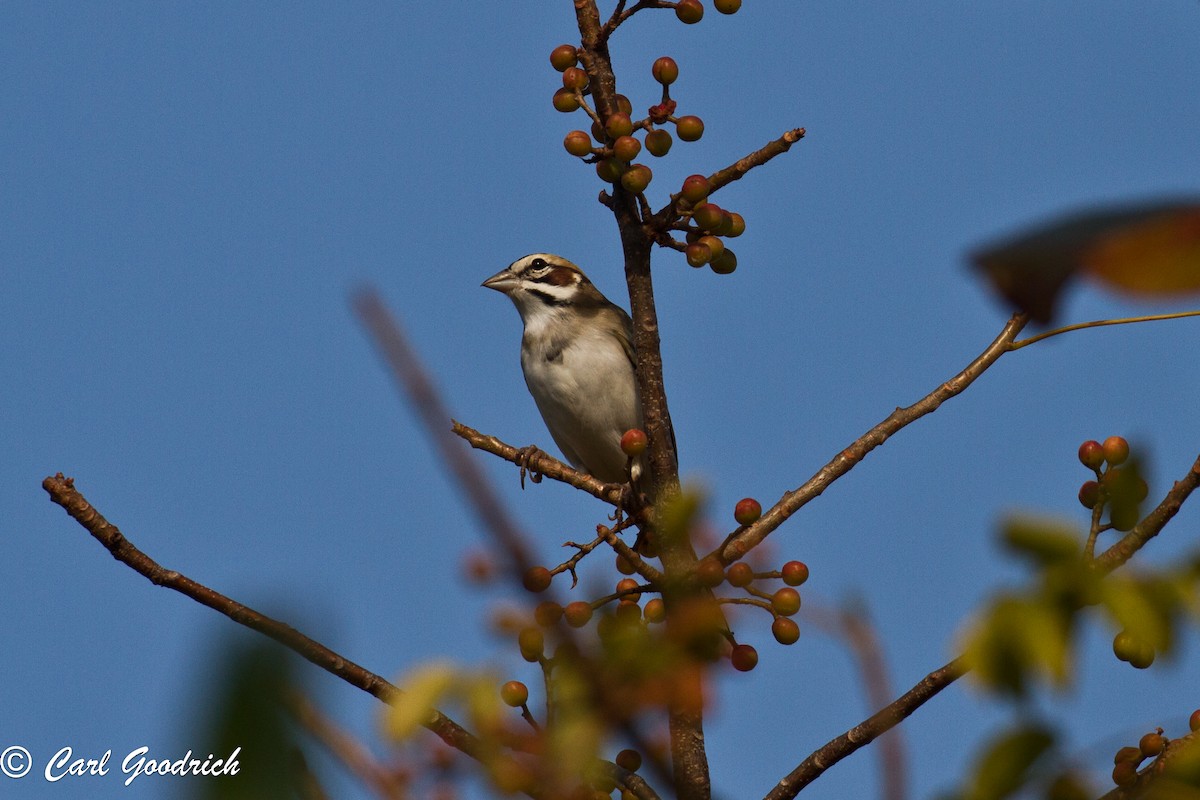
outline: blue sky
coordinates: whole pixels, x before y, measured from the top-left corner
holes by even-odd
[[[529,251],[567,255],[624,306],[618,242],[593,172],[562,152],[562,136],[583,121],[553,111],[549,49],[574,37],[570,2],[515,4],[8,4],[0,10],[0,375],[0,496],[6,540],[0,570],[7,645],[0,652],[0,746],[23,744],[41,761],[66,744],[87,752],[186,751],[193,699],[219,646],[250,633],[116,564],[41,491],[42,477],[61,470],[137,544],[162,563],[247,603],[279,614],[370,669],[389,676],[443,654],[532,680],[513,652],[488,634],[489,610],[504,597],[462,585],[460,557],[482,539],[348,308],[352,290],[372,284],[402,319],[461,420],[515,444],[550,443],[519,375],[517,313],[478,282]],[[734,276],[692,270],[671,252],[655,254],[666,377],[685,473],[708,488],[713,524],[725,530],[738,497],[774,501],[898,405],[908,405],[964,366],[999,330],[1007,314],[963,265],[962,253],[983,239],[1088,203],[1196,193],[1200,78],[1194,64],[1200,9],[1195,3],[794,3],[747,0],[741,13],[684,27],[668,12],[638,14],[612,44],[620,88],[641,108],[656,100],[649,63],[669,53],[682,68],[673,96],[707,123],[705,138],[653,163],[655,204],[688,173],[713,171],[796,125],[809,133],[789,154],[718,195],[748,221]],[[1195,459],[1200,438],[1194,321],[1075,333],[1007,356],[965,395],[898,436],[770,538],[776,561],[800,557],[812,567],[806,603],[864,597],[886,644],[896,688],[906,688],[949,657],[963,614],[1023,574],[993,544],[998,519],[1019,508],[1085,521],[1074,494],[1085,476],[1074,455],[1080,440],[1123,433],[1144,450],[1158,494]],[[807,753],[866,714],[846,650],[804,624],[801,644],[784,650],[753,616],[738,629],[763,657],[755,674],[725,679],[709,731],[716,787],[728,797],[759,796]],[[1199,700],[1181,664],[1137,673],[1108,654],[1109,630],[1096,625],[1085,638],[1079,681],[1070,694],[1038,701],[1060,724],[1068,750],[1102,775],[1113,751],[1158,724],[1177,734]],[[946,692],[905,724],[917,797],[960,778],[966,751],[1011,717],[964,684]],[[546,483],[521,492],[508,465],[484,461],[550,563],[563,540],[584,537],[605,512],[582,494]],[[339,722],[373,738],[379,703],[310,669],[310,685]],[[806,797],[860,796],[876,787],[875,760],[863,752],[826,774]],[[1062,310],[1068,321],[1171,310],[1079,287]],[[84,797],[118,793],[112,776],[90,783],[7,782],[5,797]],[[1188,507],[1143,556],[1159,565],[1194,547],[1200,511]],[[121,796],[174,797],[178,784],[145,780]],[[608,581],[608,559],[584,569],[587,580]],[[341,797],[367,796],[352,783],[334,780]],[[1190,636],[1180,664],[1200,656]]]

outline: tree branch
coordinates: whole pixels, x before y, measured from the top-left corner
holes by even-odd
[[[936,410],[947,400],[961,393],[1009,350],[1009,346],[1028,321],[1028,315],[1019,312],[1011,317],[995,340],[963,370],[916,403],[906,408],[899,408],[841,452],[801,486],[787,493],[757,521],[732,537],[714,554],[726,565],[740,558],[761,542],[793,514],[824,491],[831,484],[863,460],[870,451],[881,445],[895,433],[924,416]]]
[[[43,486],[53,501],[64,509],[119,561],[157,585],[171,589],[228,617],[238,623],[273,639],[317,666],[389,704],[403,694],[397,687],[286,624],[266,616],[175,571],[166,569],[137,548],[75,489],[73,479],[59,474],[44,479]],[[443,714],[435,711],[434,717],[424,725],[450,746],[476,759],[484,755],[479,739]]]
[[[1176,482],[1157,507],[1146,516],[1132,529],[1094,560],[1094,564],[1104,575],[1124,564],[1151,539],[1159,533],[1171,518],[1177,514],[1183,504],[1200,483],[1200,457],[1198,457],[1184,477]]]
[[[1192,311],[1114,319],[1098,320],[1074,324],[1046,331],[1019,341],[1014,341],[1010,346],[1009,350],[1015,350],[1064,333],[1098,327],[1175,319],[1200,316],[1200,309]]]
[[[927,676],[906,693],[863,722],[822,746],[803,761],[765,796],[763,800],[790,800],[833,765],[874,740],[909,716],[917,709],[967,672],[964,659],[960,656]]]

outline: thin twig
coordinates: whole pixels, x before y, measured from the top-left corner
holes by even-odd
[[[1009,346],[1028,321],[1027,314],[1019,313],[1013,315],[993,342],[963,370],[916,403],[906,408],[899,408],[841,452],[797,489],[786,493],[754,523],[733,536],[714,554],[724,563],[728,564],[741,558],[802,507],[825,491],[828,486],[851,470],[873,450],[903,428],[938,409],[945,401],[961,393],[1008,351]]]
[[[790,800],[832,766],[854,752],[871,742],[909,716],[916,710],[968,671],[962,656],[930,673],[910,690],[860,724],[830,741],[807,757],[765,796],[763,800]]]
[[[1169,520],[1177,514],[1183,504],[1200,483],[1200,457],[1198,457],[1186,475],[1174,484],[1157,507],[1153,510],[1117,542],[1095,559],[1094,564],[1103,574],[1107,574],[1125,563],[1140,549],[1160,532]]]
[[[626,0],[619,0],[613,13],[600,32],[600,40],[607,40],[618,27],[634,14],[642,10],[650,8],[674,8],[677,3],[664,0],[640,0],[633,7],[626,9]]]
[[[157,585],[172,589],[287,647],[317,666],[387,703],[394,703],[402,694],[397,687],[286,624],[266,616],[177,572],[163,567],[132,544],[115,525],[108,522],[74,486],[73,480],[60,474],[44,479],[43,486],[54,502],[62,507],[118,560]],[[424,725],[449,745],[477,759],[483,757],[485,750],[476,737],[440,712],[435,712],[433,718]]]
[[[1060,334],[1078,330],[1114,325],[1128,324],[1175,319],[1200,316],[1200,310],[1183,312],[1112,319],[1098,320],[1074,324],[1040,333],[1022,340],[1012,342],[1009,346],[1009,350],[1016,350]]]

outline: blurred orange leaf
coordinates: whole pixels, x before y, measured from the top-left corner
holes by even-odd
[[[970,258],[1000,294],[1041,324],[1051,320],[1063,287],[1077,274],[1094,278],[1121,292],[1169,296],[1200,292],[1200,198],[1107,208],[1078,213],[1020,233],[975,251]]]

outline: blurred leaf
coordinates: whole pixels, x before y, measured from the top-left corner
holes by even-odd
[[[1055,743],[1053,734],[1041,726],[1032,725],[1027,727],[1018,728],[999,737],[990,743],[979,758],[967,789],[963,794],[964,800],[1001,800],[1012,795],[1028,781],[1033,767]]]
[[[1016,517],[1006,520],[1001,531],[1001,540],[1009,550],[1030,559],[1036,564],[1043,566],[1070,560],[1078,561],[1082,551],[1080,538],[1074,527],[1055,521],[1030,517]]]
[[[397,683],[403,693],[385,710],[384,725],[387,735],[397,740],[409,737],[423,725],[432,719],[439,703],[455,686],[460,677],[453,665],[443,662],[421,665]]]
[[[208,731],[201,742],[189,742],[195,757],[202,758],[211,752],[218,758],[226,758],[238,747],[239,774],[205,778],[187,782],[193,789],[191,796],[200,800],[269,800],[300,797],[299,786],[307,775],[299,759],[296,732],[285,707],[285,695],[292,683],[286,651],[274,642],[259,639],[246,646],[228,644],[214,655],[214,660],[225,663],[214,670],[217,680],[202,697],[209,716]]]
[[[995,289],[1019,310],[1027,311],[1037,323],[1051,322],[1063,286],[1076,274],[1089,274],[1119,291],[1172,296],[1200,291],[1200,199],[1190,199],[1124,206],[1078,213],[1023,232],[974,251],[969,258],[986,276]]]
[[[966,634],[964,654],[972,668],[975,679],[991,690],[1020,696],[1026,692],[1031,681],[1043,678],[1061,686],[1069,680],[1070,617],[1045,599],[1003,596],[994,603]]]

